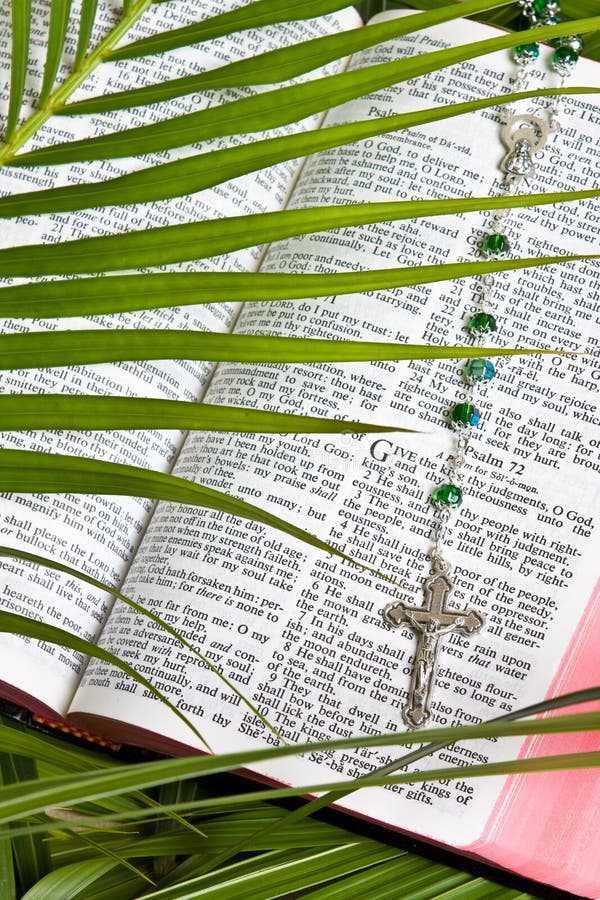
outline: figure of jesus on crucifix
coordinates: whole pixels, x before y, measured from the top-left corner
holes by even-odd
[[[432,574],[424,582],[425,606],[415,607],[401,601],[387,605],[383,611],[384,620],[393,628],[399,628],[407,624],[417,632],[418,640],[407,703],[402,712],[403,718],[407,725],[414,728],[423,726],[431,716],[430,701],[437,667],[440,638],[443,634],[455,632],[465,635],[473,634],[483,628],[484,618],[473,609],[461,611],[445,607],[446,600],[453,586],[446,566],[442,566],[439,560],[434,563]]]

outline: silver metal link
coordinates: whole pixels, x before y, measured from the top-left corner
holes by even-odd
[[[462,489],[468,449],[470,445],[472,428],[467,426],[456,430],[455,446],[446,463],[445,468],[450,482]],[[429,555],[435,566],[449,572],[451,567],[444,557],[444,543],[449,530],[452,509],[444,508],[435,511],[435,518],[432,529],[432,545]],[[497,279],[491,272],[480,277],[478,281],[476,306],[474,312],[490,312],[496,308],[497,304],[493,297],[497,289]],[[495,196],[509,197],[515,194],[519,185],[527,176],[520,173],[516,164],[514,172],[504,172],[498,181]],[[561,131],[559,117],[561,109],[559,96],[551,97],[545,111],[547,125],[543,124],[541,116],[531,118],[550,133]],[[503,233],[512,209],[500,208],[490,212],[489,227],[493,233]],[[509,91],[516,93],[524,89],[532,69],[525,64],[521,64],[510,81]],[[477,394],[482,385],[471,383],[464,385],[459,395],[459,402],[475,403]],[[500,122],[505,125],[515,113],[513,105],[507,104],[499,109]],[[519,0],[527,16],[536,17],[530,0]],[[482,346],[486,341],[488,335],[472,334],[471,339],[475,346]],[[566,78],[562,77],[560,87],[564,86]],[[524,149],[529,153],[529,143]],[[532,167],[530,174],[535,173]]]

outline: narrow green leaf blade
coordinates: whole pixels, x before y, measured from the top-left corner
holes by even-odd
[[[118,868],[117,875],[120,883],[124,874],[122,869],[127,870],[126,874],[131,878],[140,879],[141,883],[145,883],[155,887],[156,883],[140,868],[131,863],[120,854],[119,849],[114,849],[106,842],[101,839],[97,840],[91,836],[90,832],[83,831],[79,836],[81,841],[96,850],[98,856],[114,860]],[[64,895],[64,900],[75,900],[76,897],[70,889],[69,893]],[[111,900],[116,900],[120,893],[117,891],[111,895]],[[90,900],[90,893],[86,892],[85,898],[82,896],[81,900]],[[126,895],[129,899],[131,895],[128,890]],[[104,883],[101,890],[105,889]],[[58,900],[55,896],[52,900]]]
[[[522,34],[512,34],[386,63],[257,94],[228,103],[146,126],[123,130],[98,137],[63,143],[22,154],[12,160],[11,165],[52,164],[128,156],[169,149],[224,135],[263,131],[285,125],[373,91],[482,55],[515,46],[522,40]],[[574,25],[571,23],[536,28],[536,35],[540,40],[572,34]],[[578,33],[586,33],[600,28],[600,15],[576,22]],[[595,89],[567,89],[590,93]]]
[[[8,143],[17,126],[21,107],[28,62],[28,57],[31,11],[31,0],[12,0],[12,28],[11,32],[12,40],[11,77],[9,104],[5,135],[5,139]]]
[[[284,810],[262,803],[258,808],[229,814],[224,817],[217,816],[203,821],[202,826],[206,836],[201,850],[212,856],[215,851],[238,845],[241,840],[246,840],[245,850],[292,849],[306,847],[320,848],[331,847],[368,840],[368,838],[347,832],[338,826],[314,819],[307,829],[304,824],[283,825],[286,815]],[[194,853],[198,851],[198,836],[175,825],[175,829],[164,834],[160,831],[140,842],[140,848],[145,854],[176,853]],[[274,827],[267,837],[254,841],[256,830],[268,823]],[[177,787],[188,782],[176,782]],[[200,782],[190,782],[195,788]],[[162,786],[163,791],[169,786]]]
[[[345,900],[349,897],[377,898],[377,900],[398,900],[398,890],[400,885],[404,897],[414,900],[418,897],[429,898],[437,898],[442,896],[447,900],[446,891],[467,885],[472,881],[472,875],[410,854],[401,857],[338,880],[333,884],[324,886],[311,894],[311,900]],[[509,900],[507,895],[503,900]]]
[[[510,208],[584,199],[599,196],[599,190],[478,198],[454,198],[446,200],[422,200],[318,207],[216,219],[105,236],[53,243],[10,247],[0,250],[0,276],[17,277],[80,274],[156,266],[225,254],[250,246],[255,246],[299,235],[378,222],[478,211],[483,209]]]
[[[17,900],[14,859],[12,845],[12,841],[7,830],[4,830],[2,838],[0,840],[0,897],[6,897],[6,900]],[[3,772],[3,767],[0,760],[0,788],[6,783],[11,783],[5,780]],[[2,751],[0,755],[3,758],[10,755]]]
[[[97,330],[93,329],[0,335],[0,370],[49,367],[149,359],[197,359],[234,362],[297,363],[344,362],[383,360],[470,358],[484,354],[498,356],[559,352],[560,348],[544,350],[537,348],[518,349],[508,348],[455,347],[284,337],[147,329]]]
[[[23,192],[0,199],[0,217],[28,215],[110,205],[120,205],[161,200],[197,192],[244,174],[286,161],[363,139],[456,116],[501,104],[547,95],[552,89],[541,89],[416,111],[257,141],[193,156],[149,167],[115,178],[89,184],[79,184],[37,191]],[[573,90],[565,88],[563,94]]]
[[[226,688],[236,695],[277,738],[282,739],[277,731],[251,701],[237,688],[233,682],[224,675],[220,669],[205,656],[178,631],[156,614],[125,595],[113,586],[100,581],[85,573],[64,564],[58,561],[13,548],[0,546],[0,557],[30,562],[43,566],[51,570],[64,572],[76,580],[90,585],[120,600],[140,615],[149,619],[173,637],[184,647],[201,661],[203,665],[217,676]],[[89,769],[90,765],[85,764],[83,769]],[[81,766],[76,766],[77,771]]]
[[[122,766],[108,770],[41,779],[14,787],[5,787],[0,790],[0,823],[20,816],[29,815],[60,803],[71,804],[174,781],[227,771],[269,759],[309,752],[348,747],[418,744],[431,740],[450,742],[490,736],[550,733],[600,728],[600,720],[597,712],[516,722],[494,721],[476,726],[446,727],[399,734],[354,737],[294,746],[266,747],[215,756],[198,756]],[[453,778],[488,776],[510,772],[542,771],[554,769],[596,767],[600,762],[600,751],[524,759],[450,769],[409,771],[389,779],[383,778],[378,774],[331,785],[314,785],[288,789],[260,791],[236,797],[235,802],[252,804],[256,801],[328,789],[343,792],[363,786],[390,783],[406,783]],[[196,801],[195,810],[227,807],[231,798],[209,798]],[[577,693],[583,703],[583,697],[598,696],[598,688]],[[148,810],[134,811],[128,818],[143,818]],[[575,695],[565,698],[555,698],[554,703],[572,702]],[[527,715],[529,711],[520,711],[515,715]],[[2,618],[14,614],[2,613]]]
[[[147,679],[133,667],[115,655],[67,630],[14,613],[0,611],[0,633],[17,634],[68,648],[86,656],[100,659],[123,671],[139,684],[148,690],[177,716],[207,748],[208,745],[200,733],[174,704]],[[30,454],[30,456],[41,456],[44,454]],[[27,493],[32,489],[26,489]]]
[[[75,67],[77,68],[83,61],[88,50],[97,10],[98,0],[82,0],[80,16],[78,40],[75,59]]]
[[[61,59],[67,30],[72,0],[51,0],[51,7],[46,60],[39,100],[39,105],[43,105],[49,97],[52,90]]]
[[[79,396],[55,394],[1,394],[0,399],[0,420],[4,431],[62,429],[79,430],[162,429],[201,430],[247,433],[361,433],[401,431],[405,429],[281,412],[152,398],[97,396]]]
[[[86,278],[28,283],[0,288],[0,316],[17,318],[62,317],[104,314],[145,309],[227,302],[263,302],[349,294],[443,281],[492,273],[566,263],[595,257],[570,256],[514,259],[368,270],[349,273],[305,274],[199,272],[189,273],[176,272],[136,275],[111,275],[104,278]]]
[[[90,859],[61,867],[55,871],[50,873],[24,896],[21,900],[65,900],[75,898],[79,900],[86,896],[85,892],[91,889],[95,882],[108,876],[117,865],[113,860],[101,859]],[[87,897],[91,897],[88,892]]]
[[[69,772],[89,771],[118,765],[113,757],[90,750],[82,746],[68,743],[49,734],[38,732],[19,722],[0,716],[0,744],[1,752],[13,752],[46,763],[61,767]],[[11,555],[0,552],[5,558],[16,558]],[[1,551],[9,548],[0,548]]]
[[[510,4],[513,0],[471,0],[460,7],[454,5],[404,18],[392,19],[366,28],[360,27],[351,31],[317,38],[280,49],[259,54],[196,75],[183,77],[117,93],[109,93],[66,105],[61,110],[61,114],[78,114],[103,112],[159,102],[203,90],[283,82],[324,65],[343,56],[347,56],[384,41],[461,17],[473,15],[492,7]]]
[[[173,476],[136,467],[85,458],[73,457],[27,451],[0,449],[0,492],[51,493],[69,492],[73,493],[136,496],[167,500],[219,510],[229,514],[256,521],[277,529],[310,545],[347,560],[351,559],[337,549],[302,529],[258,507],[213,489]]]
[[[165,839],[164,846],[164,852],[157,854],[154,859],[153,870],[154,874],[157,879],[163,878],[176,864],[176,857],[185,854],[178,839],[190,838],[190,846],[189,853],[193,853],[206,850],[204,840],[199,839],[199,835],[184,831],[175,821],[166,819],[157,821],[155,828],[155,834],[158,840]],[[159,804],[165,806],[193,801],[198,796],[197,783],[193,781],[182,781],[159,786],[157,800]],[[138,844],[138,850],[136,855],[143,856],[147,854],[147,846]],[[169,839],[176,838],[169,849]]]
[[[22,892],[27,890],[42,878],[50,868],[50,858],[47,846],[41,835],[30,831],[13,838],[12,842],[15,864],[18,874],[19,885]],[[25,781],[34,780],[38,777],[37,765],[32,759],[12,753],[0,755],[0,763],[3,783],[17,785]]]
[[[245,862],[237,863],[219,871],[219,881],[215,884],[213,875],[206,875],[191,879],[185,885],[185,895],[199,900],[269,900],[287,895],[292,891],[305,891],[320,884],[401,856],[403,851],[374,841],[312,852],[294,852],[284,855],[267,853],[257,859],[263,864],[257,865],[256,858],[249,873]],[[177,885],[160,890],[147,892],[148,900],[177,900],[182,896],[181,888]]]
[[[188,26],[160,33],[128,44],[108,54],[106,60],[123,60],[163,52],[240,31],[274,23],[314,17],[336,11],[348,5],[346,0],[257,0],[243,7],[206,19]]]

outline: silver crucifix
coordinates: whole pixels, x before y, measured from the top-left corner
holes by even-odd
[[[453,588],[453,581],[449,578],[449,566],[437,558],[433,565],[432,573],[423,583],[425,606],[415,607],[402,601],[389,604],[383,609],[383,617],[387,624],[396,629],[407,624],[417,632],[418,640],[407,704],[401,712],[405,723],[414,728],[423,726],[431,716],[430,702],[437,667],[440,636],[454,631],[463,635],[470,635],[480,630],[484,624],[484,617],[472,608],[462,611],[445,606],[447,598]]]

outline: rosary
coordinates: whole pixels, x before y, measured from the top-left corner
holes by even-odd
[[[461,505],[463,497],[462,476],[472,429],[478,426],[482,415],[475,405],[476,390],[483,388],[495,375],[495,367],[489,359],[472,358],[463,369],[464,388],[460,401],[450,410],[449,423],[456,433],[454,450],[447,464],[448,481],[433,490],[430,500],[435,512],[430,554],[432,572],[423,583],[425,602],[420,608],[401,601],[388,604],[382,612],[385,623],[395,629],[409,625],[417,634],[417,644],[407,702],[401,713],[405,722],[412,729],[425,725],[431,716],[431,701],[442,634],[453,632],[466,636],[479,632],[485,624],[483,615],[471,608],[461,611],[448,605],[448,597],[453,588],[450,563],[444,558],[444,542],[452,512]],[[507,108],[502,114],[501,137],[508,151],[501,164],[504,174],[498,196],[509,196],[522,181],[535,174],[533,156],[544,147],[550,134],[560,131],[556,96],[542,113],[517,115]],[[485,336],[498,330],[492,298],[495,277],[489,273],[480,279],[477,308],[464,327],[474,342],[481,344]],[[579,35],[550,41],[554,49],[550,65],[561,78],[561,86],[576,64],[583,47]],[[490,224],[490,231],[479,245],[482,256],[495,259],[508,255],[511,246],[502,229],[509,210],[494,211]],[[559,0],[518,0],[529,26],[558,24],[560,11]],[[527,78],[526,67],[539,57],[539,45],[533,42],[517,46],[513,53],[518,69],[513,81],[516,90],[522,89]]]

